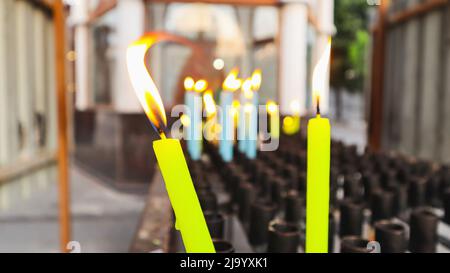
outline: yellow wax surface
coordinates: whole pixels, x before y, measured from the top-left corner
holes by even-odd
[[[166,187],[176,218],[176,226],[181,233],[186,252],[191,253],[215,253],[215,249],[195,190],[182,150],[179,140],[173,139],[164,139],[152,142],[155,154],[165,182]]]
[[[330,191],[330,147],[331,143],[330,130],[330,124],[328,119],[322,118],[319,115],[315,118],[310,119],[308,124],[307,149],[307,170],[306,229],[306,253],[328,253],[329,203]]]

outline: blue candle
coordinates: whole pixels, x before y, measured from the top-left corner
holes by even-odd
[[[251,89],[252,89],[251,79],[249,78],[242,83],[241,92],[244,98],[242,110],[241,114],[242,116],[242,124],[240,124],[240,130],[242,139],[240,142],[243,149],[242,151],[248,158],[250,146],[252,145],[250,135],[251,137],[251,130],[253,115],[255,111],[253,103],[253,96],[254,94]]]
[[[250,81],[251,85],[251,89],[249,97],[250,98],[251,110],[249,114],[248,133],[248,138],[246,150],[246,154],[249,159],[255,159],[257,154],[258,127],[258,112],[259,96],[257,92],[260,87],[262,79],[261,70],[257,68],[253,73]]]
[[[187,117],[184,126],[184,136],[186,140],[187,152],[188,150],[189,155],[192,155],[192,147],[194,136],[193,138],[192,121],[192,115],[194,108],[194,98],[193,89],[195,84],[194,80],[190,77],[186,77],[184,81],[185,94],[184,99],[186,108],[186,112],[183,114]]]
[[[221,137],[219,145],[219,152],[225,162],[230,162],[233,158],[234,131],[234,117],[232,111],[232,106],[234,91],[240,88],[241,82],[237,77],[239,70],[234,68],[226,78],[223,84],[223,89],[221,93],[220,99],[221,111],[221,124],[222,128],[221,133]]]
[[[199,160],[201,156],[202,150],[202,98],[201,94],[207,87],[207,82],[204,80],[200,80],[196,82],[190,77],[186,77],[184,82],[185,92],[185,103],[187,110],[185,114],[189,121],[185,127],[185,136],[187,144],[187,150],[192,160]]]
[[[246,125],[245,110],[244,110],[246,103],[246,99],[243,91],[240,94],[240,104],[238,117],[239,121],[238,127],[237,132],[238,130],[238,149],[241,153],[245,153],[246,151],[246,143],[247,145],[246,138]]]
[[[248,138],[246,150],[246,154],[249,159],[255,159],[257,154],[257,150],[258,120],[258,94],[254,91],[251,105],[251,110],[249,114],[249,120],[248,129],[249,133],[248,134]]]
[[[191,143],[191,149],[190,153],[191,159],[196,160],[200,160],[201,155],[202,151],[202,118],[203,110],[202,108],[203,104],[202,97],[201,93],[207,89],[208,83],[204,80],[200,80],[195,83],[194,87],[193,98],[192,100],[193,102],[191,113],[192,116],[190,125],[192,131],[191,136],[193,137]]]

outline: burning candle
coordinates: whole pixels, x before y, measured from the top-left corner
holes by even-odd
[[[193,91],[195,83],[194,79],[190,77],[186,77],[184,81],[185,94],[184,99],[186,107],[186,113],[183,115],[185,123],[183,123],[185,132],[185,136],[188,153],[191,154],[192,152],[192,145],[194,137],[193,135],[193,131],[191,127],[191,124],[192,112],[194,108],[194,96]]]
[[[234,119],[232,111],[232,107],[233,97],[235,91],[240,88],[241,84],[241,80],[237,78],[239,71],[238,69],[233,69],[226,78],[223,83],[223,89],[221,93],[220,99],[221,111],[222,109],[221,118],[221,139],[219,145],[219,151],[222,157],[225,162],[230,162],[233,158],[234,131]]]
[[[300,105],[298,101],[292,101],[290,105],[291,110],[293,114],[285,117],[283,120],[283,126],[282,124],[283,132],[287,135],[293,135],[299,132],[300,128]]]
[[[202,150],[202,134],[203,130],[202,121],[202,115],[203,111],[202,108],[203,104],[201,92],[205,91],[208,85],[205,80],[198,80],[194,86],[193,101],[193,105],[191,109],[191,115],[192,115],[190,124],[192,132],[191,136],[192,135],[190,156],[192,160],[199,160],[201,156]]]
[[[239,100],[240,100],[239,104],[238,113],[238,125],[237,130],[238,146],[238,150],[242,153],[246,153],[247,139],[247,128],[246,128],[248,125],[246,121],[245,107],[247,103],[247,99],[245,95],[245,88],[251,87],[249,83],[245,84],[242,84],[241,89]]]
[[[328,238],[330,183],[330,157],[331,133],[329,120],[320,116],[320,93],[323,89],[325,76],[330,62],[331,42],[331,38],[325,51],[315,68],[313,75],[313,92],[317,108],[316,118],[309,119],[307,137],[307,182],[306,227],[306,253],[328,253]]]
[[[240,102],[238,99],[234,99],[232,103],[232,107],[231,112],[232,110],[232,115],[234,122],[235,126],[234,130],[235,140],[236,142],[238,139],[238,132],[240,125],[240,114],[239,112],[241,107]]]
[[[163,38],[159,39],[157,34],[149,34],[142,37],[127,48],[127,65],[130,79],[139,100],[146,114],[152,125],[162,138],[153,142],[153,146],[157,160],[163,176],[168,194],[176,217],[176,227],[180,231],[186,251],[190,253],[196,252],[211,253],[215,252],[214,246],[195,190],[190,175],[179,140],[166,138],[164,131],[167,125],[167,121],[163,104],[158,91],[153,81],[148,72],[144,61],[147,50],[154,44]]]
[[[278,139],[279,137],[280,132],[279,115],[279,108],[277,104],[273,101],[269,100],[266,104],[266,110],[268,114],[269,118],[270,127],[269,129],[270,135],[272,139]]]
[[[252,107],[249,120],[248,127],[249,132],[246,150],[246,154],[249,159],[255,159],[257,154],[257,148],[258,126],[258,112],[259,96],[258,91],[261,85],[262,77],[260,69],[256,69],[253,73],[251,79],[250,77],[251,87],[250,94],[246,97],[250,96],[250,99]]]
[[[209,91],[204,92],[203,99],[205,107],[206,117],[206,122],[204,127],[205,135],[209,141],[214,141],[216,137],[215,135],[216,115],[216,105],[214,100],[212,90],[207,90]]]
[[[242,84],[241,89],[241,93],[244,97],[243,102],[243,106],[240,113],[242,116],[240,120],[242,121],[238,129],[239,134],[240,138],[239,142],[242,142],[241,146],[242,150],[241,152],[245,153],[248,158],[249,147],[250,145],[250,125],[252,117],[252,113],[256,111],[254,111],[252,102],[254,94],[251,89],[251,79],[246,79]]]

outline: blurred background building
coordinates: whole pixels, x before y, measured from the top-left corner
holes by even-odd
[[[187,76],[207,78],[213,88],[219,91],[223,79],[231,68],[240,67],[242,77],[248,77],[255,68],[261,68],[264,76],[260,96],[262,102],[271,99],[279,102],[282,115],[292,114],[291,101],[299,101],[302,116],[312,112],[311,76],[313,68],[329,37],[333,35],[333,48],[329,90],[325,90],[321,110],[332,119],[334,137],[359,148],[392,151],[437,162],[450,162],[450,79],[450,5],[448,0],[289,0],[220,0],[215,1],[163,0],[1,0],[0,7],[0,251],[59,251],[58,219],[72,216],[72,239],[81,242],[84,251],[128,251],[135,235],[146,200],[148,187],[155,173],[155,159],[151,147],[156,135],[148,123],[129,81],[124,58],[127,46],[145,32],[160,31],[174,34],[192,41],[202,54],[177,44],[161,44],[154,47],[147,61],[149,69],[159,89],[167,111],[183,101],[183,79]],[[65,155],[61,153],[62,132],[66,132],[69,157],[67,181],[71,180],[69,191],[61,191],[61,165],[58,179],[57,165]],[[61,203],[72,205],[61,209]]]

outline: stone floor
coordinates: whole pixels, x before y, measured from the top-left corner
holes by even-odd
[[[127,252],[135,232],[144,205],[145,193],[141,195],[121,193],[105,186],[94,178],[84,173],[73,165],[71,171],[72,184],[71,189],[72,202],[73,240],[80,243],[82,252]],[[28,178],[23,178],[0,187],[0,252],[58,252],[58,231],[56,170],[54,169],[43,171]]]

